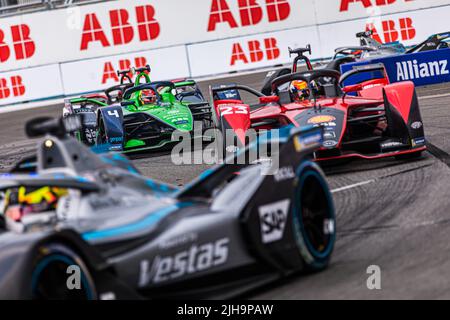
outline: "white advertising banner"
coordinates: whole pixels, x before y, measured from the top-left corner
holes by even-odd
[[[152,70],[150,76],[153,81],[166,80],[189,76],[189,69],[185,46],[178,46],[169,48],[152,50],[117,56],[66,63],[61,65],[61,69],[64,91],[66,95],[96,91],[105,89],[119,83],[119,78],[117,75],[117,70],[124,70],[133,67],[143,67],[150,64]]]
[[[180,0],[121,0],[81,6],[58,10],[41,12],[9,18],[0,18],[0,70],[10,70],[39,65],[79,60],[184,44],[201,42],[286,29],[315,24],[314,0],[196,0],[192,1]]]
[[[448,23],[448,17],[450,13],[450,5],[443,10],[443,8],[434,8],[384,16],[380,18],[375,18],[369,20],[365,19],[322,25],[318,27],[321,39],[322,47],[322,57],[331,57],[337,47],[359,45],[359,41],[356,37],[356,33],[368,29],[374,30],[374,38],[382,42],[389,42],[398,41],[407,46],[417,44],[425,40],[432,34],[437,33],[450,31],[450,27]]]
[[[380,16],[384,15],[429,8],[450,4],[450,0],[314,0],[315,4],[317,17],[317,24],[321,24],[340,21],[346,21],[354,19]]]
[[[4,72],[0,74],[0,105],[4,106],[15,103],[27,101],[31,101],[43,98],[49,98],[63,95],[62,83],[60,75],[59,65],[51,65],[47,66],[19,70],[8,72]]]
[[[237,38],[191,45],[188,46],[191,71],[193,77],[259,68],[288,63],[292,61],[295,57],[290,57],[288,49],[289,47],[293,48],[304,47],[309,44],[312,46],[312,58],[320,56],[321,51],[319,38],[316,27],[305,27],[296,29]]]

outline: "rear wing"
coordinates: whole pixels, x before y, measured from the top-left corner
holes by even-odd
[[[203,107],[209,104],[205,98],[196,81],[192,79],[183,78],[181,79],[171,80],[175,87],[176,93],[175,97],[180,101],[186,103],[191,107]]]
[[[356,76],[359,74],[366,74],[371,73],[373,77],[361,77],[362,80],[358,82],[360,82],[367,81],[372,79],[379,78],[374,76],[377,72],[381,73],[383,78],[387,79],[388,82],[389,80],[385,67],[382,63],[376,63],[378,64],[363,65],[357,66],[353,66],[352,70],[350,70],[345,73],[340,77],[339,84],[342,87],[345,83],[345,81],[349,79],[351,77]],[[352,83],[354,83],[353,80]]]
[[[366,46],[378,48],[379,47],[383,45],[372,37],[374,32],[372,31],[374,30],[368,30],[366,31],[360,32],[356,34],[356,37],[360,39],[360,45],[362,46]]]
[[[240,85],[235,83],[231,83],[229,84],[225,84],[210,86],[211,101],[224,100],[241,100],[240,96],[239,91],[240,90],[247,92],[257,97],[264,97],[264,94],[250,87],[244,85]]]
[[[441,33],[433,35],[426,39],[426,40],[415,46],[406,51],[406,53],[413,53],[427,51],[435,50],[439,48],[439,46],[442,42],[446,42],[445,40],[450,38],[450,32],[443,32],[445,33]]]
[[[358,51],[367,52],[371,52],[376,51],[376,48],[369,46],[350,46],[346,47],[342,47],[335,49],[335,54],[333,58],[333,60],[338,58],[339,55],[346,55],[344,56],[354,55],[353,52]]]
[[[296,55],[296,56],[293,62],[292,71],[294,73],[296,73],[298,69],[298,65],[299,61],[304,61],[306,65],[308,70],[313,70],[313,68],[309,58],[303,54],[308,52],[311,56],[312,52],[311,46],[309,43],[306,48],[295,48],[297,49],[288,48],[289,50],[289,56]]]
[[[253,143],[248,145],[240,151],[226,159],[224,163],[208,170],[190,184],[176,194],[177,198],[209,198],[213,196],[212,192],[228,181],[243,169],[253,164],[253,162],[247,161],[241,164],[240,159],[251,159],[250,153],[255,152],[255,149],[259,148],[263,145],[274,144],[279,144],[279,152],[275,155],[271,155],[278,157],[278,161],[272,158],[270,167],[264,175],[271,176],[280,168],[289,166],[296,169],[306,157],[321,147],[323,143],[323,127],[312,127],[300,128],[288,126],[277,130],[266,131],[266,134]]]

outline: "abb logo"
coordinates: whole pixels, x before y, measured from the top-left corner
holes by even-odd
[[[340,11],[340,12],[344,12],[349,10],[349,8],[350,4],[355,3],[363,4],[364,8],[367,8],[375,6],[384,6],[393,4],[401,1],[395,0],[341,0]],[[404,2],[411,2],[415,0],[413,0],[401,0]]]
[[[22,82],[22,77],[18,76],[12,76],[9,78],[0,78],[0,99],[6,99],[12,96],[11,95],[11,94],[15,97],[23,96],[25,93],[25,87]]]
[[[125,9],[109,10],[110,25],[112,37],[112,43],[114,46],[128,44],[135,38],[135,31],[134,26],[129,23],[129,11]],[[158,22],[155,18],[155,10],[153,6],[149,5],[135,7],[135,11],[137,24],[137,33],[140,42],[149,41],[158,38],[160,31],[160,26]],[[98,16],[94,13],[90,13],[85,16],[81,42],[81,50],[88,50],[88,47],[91,42],[99,42],[104,47],[110,47],[111,43],[104,31],[102,26],[99,21]]]
[[[12,42],[12,49],[14,52],[16,60],[23,60],[29,58],[33,56],[35,52],[35,45],[34,41],[30,37],[30,29],[28,25],[23,24],[19,25],[14,25],[10,27]],[[5,35],[4,31],[0,28],[0,63],[5,62],[10,59],[11,55],[11,47],[5,43]]]
[[[114,67],[112,62],[106,62],[104,65],[104,69],[102,79],[102,84],[106,84],[109,80],[113,80],[115,82],[119,82],[119,78],[117,74],[116,70],[127,70],[131,68],[132,66],[131,61],[128,59],[123,59],[118,61],[118,68]],[[148,63],[145,57],[136,57],[134,60],[134,66],[137,68],[145,67]],[[132,77],[131,73],[129,77]]]
[[[212,0],[212,4],[210,14],[207,32],[215,31],[218,24],[223,23],[227,23],[232,28],[238,28],[239,26],[235,17],[231,11],[229,6],[226,0]],[[241,26],[251,26],[259,24],[263,18],[263,8],[256,2],[259,0],[233,0],[238,2]],[[266,4],[265,7],[267,14],[267,18],[270,23],[286,20],[289,17],[291,9],[288,0],[265,0]]]
[[[413,25],[413,20],[410,18],[400,18],[397,22],[393,20],[385,20],[381,22],[382,30],[377,30],[373,24],[366,24],[366,31],[373,30],[373,38],[381,43],[385,43],[399,41],[400,39],[404,41],[413,39],[416,35],[416,30]],[[384,40],[380,37],[382,33]]]
[[[233,46],[231,60],[230,65],[233,66],[239,61],[245,64],[259,62],[263,60],[266,55],[266,60],[274,60],[280,57],[280,50],[277,46],[277,40],[274,38],[268,38],[264,39],[263,43],[257,40],[252,40],[247,43],[248,55],[243,49],[240,43],[234,43]]]

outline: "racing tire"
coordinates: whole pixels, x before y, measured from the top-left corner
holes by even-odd
[[[104,127],[104,124],[103,119],[101,116],[98,120],[98,129],[96,137],[96,145],[102,145],[107,143],[106,135],[106,131]]]
[[[77,253],[65,245],[54,243],[42,245],[38,249],[38,254],[34,260],[31,277],[31,295],[33,300],[93,300],[97,299],[96,287],[88,267]],[[79,275],[79,281],[72,277],[72,275],[76,277]]]
[[[293,227],[296,244],[300,255],[304,263],[305,271],[313,272],[323,270],[328,266],[334,247],[336,236],[336,221],[333,200],[328,186],[320,169],[312,162],[301,167],[297,172],[298,180],[298,184],[295,191],[295,204],[293,207]]]

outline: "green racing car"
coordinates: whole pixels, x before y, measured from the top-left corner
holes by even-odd
[[[144,68],[128,70],[117,72],[121,77],[120,84],[105,90],[105,94],[95,94],[73,99],[66,100],[63,115],[79,114],[83,115],[83,129],[74,134],[78,139],[88,145],[105,147],[110,151],[118,151],[124,153],[159,149],[172,145],[179,141],[174,141],[172,136],[174,132],[189,133],[191,138],[200,138],[210,141],[210,137],[204,136],[204,132],[213,127],[212,112],[209,105],[195,81],[186,79],[152,82],[148,74],[150,66]],[[131,80],[130,74],[137,74],[135,81]]]

